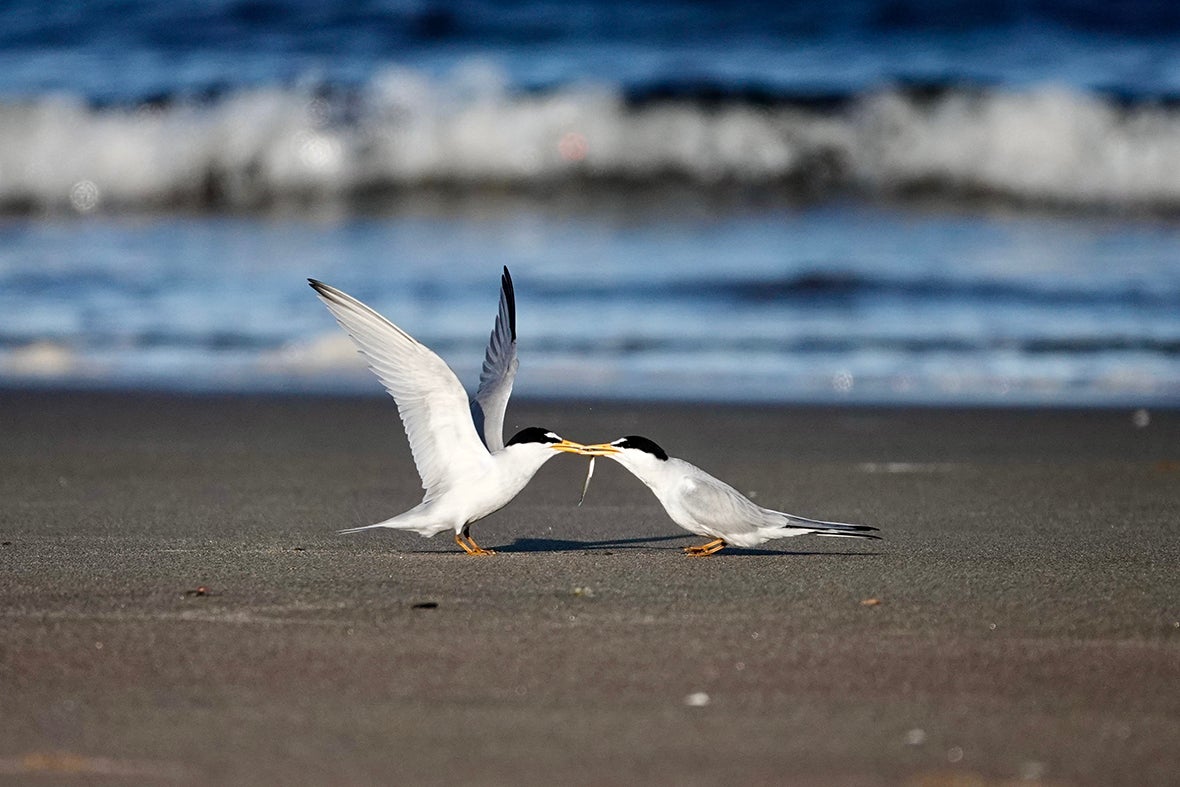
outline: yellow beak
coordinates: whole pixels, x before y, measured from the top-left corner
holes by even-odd
[[[558,451],[565,452],[584,454],[586,447],[582,444],[568,440],[563,439],[560,443],[549,444],[551,448]]]
[[[602,456],[620,453],[620,449],[609,443],[598,444],[582,446],[578,452],[582,455],[587,456]]]

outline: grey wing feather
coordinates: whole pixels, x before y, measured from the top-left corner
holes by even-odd
[[[489,452],[495,452],[504,448],[503,427],[506,411],[518,365],[516,345],[516,322],[514,288],[508,269],[504,266],[498,314],[488,343],[477,392],[471,404],[471,414],[477,431]]]
[[[476,434],[467,407],[467,395],[457,378],[441,358],[373,309],[344,292],[314,280],[308,280],[322,301],[352,339],[374,373],[397,403],[416,466],[421,476],[427,500],[433,499],[482,470],[489,456]]]
[[[732,487],[701,471],[686,479],[680,500],[685,512],[699,523],[712,529],[733,534],[745,533],[777,524],[777,516],[755,504]]]
[[[866,538],[877,538],[867,533],[878,529],[871,526],[812,519],[765,508],[757,505],[727,484],[697,469],[681,495],[681,502],[686,512],[700,523],[736,535],[763,528],[791,528],[820,535]]]
[[[855,531],[865,531],[875,530],[879,528],[864,525],[813,519],[783,512],[775,512],[789,520],[789,526],[796,527]]]

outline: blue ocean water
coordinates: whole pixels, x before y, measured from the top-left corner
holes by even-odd
[[[0,384],[129,386],[194,390],[377,390],[303,280],[318,277],[364,298],[443,355],[471,386],[494,314],[499,267],[508,264],[517,281],[523,363],[517,390],[526,395],[724,400],[1118,404],[1180,404],[1180,10],[1164,2],[845,0],[823,3],[555,2],[228,0],[13,3],[0,4]]]

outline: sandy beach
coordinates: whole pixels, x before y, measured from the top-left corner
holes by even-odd
[[[564,456],[551,461],[512,506],[474,526],[474,536],[496,556],[468,558],[447,538],[379,531],[340,537],[334,530],[376,521],[416,504],[420,488],[395,408],[389,399],[247,398],[9,392],[0,394],[5,436],[0,444],[0,779],[18,783],[122,783],[281,784],[882,784],[1169,784],[1180,774],[1180,412],[811,408],[513,403],[507,429],[539,424],[586,443],[641,432],[773,508],[881,527],[881,543],[803,537],[692,560],[679,551],[697,540],[672,525],[646,489],[618,466],[601,461],[584,506],[576,507],[586,460]]]

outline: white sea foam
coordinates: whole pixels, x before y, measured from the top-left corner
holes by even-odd
[[[879,94],[860,102],[857,115],[858,146],[852,149],[853,169],[861,181],[887,188],[932,184],[943,188],[988,192],[1027,200],[1082,204],[1174,207],[1180,200],[1180,112],[1151,105],[1125,110],[1096,97],[1054,87],[1017,93],[953,93],[930,103],[916,101],[896,92]]]
[[[933,98],[888,88],[825,108],[731,100],[712,103],[682,99],[629,103],[618,90],[584,85],[536,94],[512,93],[494,69],[472,66],[443,81],[405,70],[385,71],[359,91],[325,97],[303,88],[274,88],[235,93],[212,103],[175,103],[159,107],[97,109],[62,95],[0,105],[0,208],[88,211],[125,207],[142,209],[186,205],[244,208],[280,201],[330,201],[437,183],[460,187],[533,188],[575,182],[648,184],[673,179],[704,187],[732,183],[821,192],[829,188],[876,194],[931,189],[953,196],[985,194],[1016,200],[1083,206],[1174,208],[1180,206],[1180,110],[1158,105],[1121,106],[1097,96],[1051,87],[1012,91],[948,90]]]
[[[19,378],[56,378],[76,371],[77,360],[71,348],[51,341],[39,341],[24,346],[0,352],[0,373]]]
[[[329,334],[321,335],[310,340],[290,343],[279,349],[261,353],[259,360],[261,368],[266,371],[299,375],[332,374],[353,372],[364,367],[355,346],[347,335],[338,331]]]

